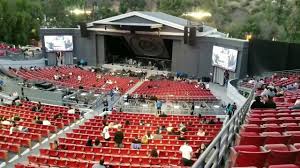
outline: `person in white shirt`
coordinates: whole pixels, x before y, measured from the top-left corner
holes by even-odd
[[[82,79],[82,78],[79,74],[78,76],[77,79],[80,83]]]
[[[179,151],[182,155],[182,161],[184,166],[192,166],[193,162],[191,159],[192,157],[193,150],[191,146],[190,147],[187,141],[180,147]]]
[[[44,121],[43,119],[43,125],[45,125],[50,126],[51,124],[51,123],[48,119],[47,117]]]
[[[103,130],[102,133],[102,135],[106,141],[109,141],[110,140],[109,127],[106,125]]]
[[[197,133],[197,136],[201,136],[201,137],[205,136],[205,131],[204,133],[203,129],[200,128]]]
[[[171,133],[172,132],[174,128],[173,128],[171,123],[168,124],[170,125],[166,128],[167,130],[167,132]]]

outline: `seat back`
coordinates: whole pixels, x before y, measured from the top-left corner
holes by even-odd
[[[268,156],[269,152],[248,152],[243,151],[239,152],[234,164],[234,166],[255,166],[260,168],[264,166],[265,164],[265,162]]]
[[[295,162],[296,160],[296,158],[298,151],[280,151],[274,150],[276,151],[271,151],[268,157],[267,161],[268,165],[272,165],[287,164],[291,164]]]
[[[241,136],[241,139],[239,145],[250,145],[263,146],[265,141],[265,137],[263,136]]]

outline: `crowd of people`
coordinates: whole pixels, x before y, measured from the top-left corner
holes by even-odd
[[[145,135],[141,137],[134,137],[131,142],[131,149],[137,149],[135,150],[141,149],[143,144],[149,144],[151,140],[162,140],[163,138],[162,132],[167,132],[168,135],[178,135],[178,141],[184,141],[184,144],[180,147],[179,151],[182,155],[182,161],[185,166],[191,166],[193,163],[193,159],[192,161],[193,156],[199,157],[203,153],[205,149],[208,144],[201,144],[197,150],[193,151],[192,147],[189,145],[188,141],[183,134],[187,131],[186,123],[181,122],[176,129],[171,123],[167,127],[163,126],[159,126],[154,132],[146,131]],[[123,141],[125,136],[123,130],[124,130],[123,126],[119,123],[115,122],[106,123],[107,119],[107,116],[104,116],[103,122],[105,125],[102,132],[102,136],[105,141],[110,141],[112,138],[115,143],[115,147],[120,148],[124,147]],[[86,146],[93,147],[101,147],[108,144],[102,144],[98,137],[93,140],[89,138],[86,142]],[[158,158],[160,153],[156,146],[155,148],[149,150],[148,156],[151,157]],[[206,131],[201,128],[200,127],[196,134],[197,136],[202,137],[206,135]],[[57,150],[59,149],[59,145],[57,141],[54,141],[53,146],[50,148]],[[98,163],[94,164],[94,167],[104,166],[104,160],[102,160]],[[114,137],[111,137],[110,132],[111,129],[116,129],[118,130],[114,133]],[[151,126],[146,123],[141,119],[140,125]],[[125,123],[126,126],[130,125],[129,121]]]

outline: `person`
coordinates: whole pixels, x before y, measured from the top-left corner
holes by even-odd
[[[204,130],[200,128],[197,133],[197,137],[198,136],[202,137],[205,136],[205,131]]]
[[[146,135],[143,136],[141,141],[143,145],[144,144],[148,144],[149,140],[153,139],[152,138],[152,134],[151,136],[150,132],[147,132]]]
[[[116,131],[115,133],[114,140],[116,147],[121,148],[123,147],[123,143],[122,142],[124,138],[124,134],[119,126],[117,133]]]
[[[262,107],[267,108],[274,108],[275,109],[276,108],[276,104],[270,96],[263,96],[263,98],[264,106]]]
[[[225,70],[224,73],[224,84],[223,85],[227,87],[228,81],[229,81],[229,77],[230,75],[228,70]]]
[[[186,132],[187,130],[185,125],[182,121],[179,126],[179,131],[182,132]]]
[[[22,120],[18,114],[17,114],[12,117],[12,121],[16,122],[17,121],[21,121]]]
[[[134,149],[140,149],[141,147],[141,141],[137,138],[139,137],[135,137],[132,141],[131,148]]]
[[[10,128],[9,132],[10,136],[13,132],[18,131],[19,131],[17,126],[16,123],[13,123],[13,124]]]
[[[108,111],[108,101],[105,99],[103,102],[104,109],[102,110],[104,111]]]
[[[86,143],[86,146],[88,146],[92,147],[93,145],[92,139],[88,139]]]
[[[105,125],[105,126],[102,132],[102,135],[106,141],[109,141],[110,139],[109,129],[108,125]]]
[[[80,83],[82,79],[82,78],[79,74],[77,77],[77,79]]]
[[[215,119],[211,119],[208,123],[209,124],[216,124],[214,120]]]
[[[232,104],[232,109],[234,115],[234,113],[237,109],[237,106],[235,102]]]
[[[171,123],[168,124],[170,125],[166,128],[168,133],[174,132],[173,131],[173,129],[175,128],[173,128]]]
[[[39,116],[35,116],[34,119],[34,123],[39,124],[43,124],[43,120],[42,122]]]
[[[55,140],[52,147],[50,147],[54,150],[58,150],[59,149],[59,145],[57,140]]]
[[[192,157],[193,150],[191,146],[190,147],[187,141],[185,141],[185,143],[180,147],[179,151],[182,155],[182,161],[184,166],[192,166],[193,162],[191,159]]]
[[[233,114],[233,106],[230,102],[226,107],[225,110],[226,113],[229,117],[230,120]]]
[[[179,137],[178,136],[178,140],[185,140],[187,139],[183,136],[185,135],[181,133]]]
[[[104,164],[104,159],[102,159],[99,161],[100,162],[95,164],[91,167],[94,168],[106,168],[106,166]]]
[[[150,157],[154,157],[155,158],[159,157],[159,150],[158,152],[157,147],[156,147],[152,149],[150,153]]]
[[[62,113],[59,113],[53,116],[55,117],[52,118],[57,119],[62,119],[63,117]]]
[[[194,115],[194,113],[195,103],[193,102],[192,101],[191,112],[191,113],[189,114]]]
[[[300,109],[300,99],[297,99],[295,103],[291,108],[290,106],[290,109],[295,110]]]
[[[159,130],[157,130],[156,130],[154,135],[153,133],[153,138],[151,139],[155,140],[159,140],[163,139],[163,136],[161,135]]]
[[[45,125],[50,126],[51,124],[51,123],[47,117],[46,117],[44,121],[43,119],[43,125]]]
[[[141,120],[139,124],[141,126],[145,125],[145,124],[144,120]]]
[[[206,118],[202,118],[200,122],[202,124],[208,124],[208,122]]]
[[[97,138],[99,137],[97,137],[94,142],[94,147],[101,147],[102,145],[99,139]]]
[[[259,108],[263,108],[264,107],[264,103],[262,102],[261,101],[261,97],[260,96],[256,96],[255,99],[256,100],[252,103],[250,108],[252,109]]]
[[[195,154],[196,158],[199,158],[201,154],[205,151],[206,147],[206,146],[203,142],[197,150],[196,150]]]
[[[125,126],[129,126],[130,125],[130,121],[128,120],[125,121]]]
[[[156,101],[157,115],[161,115],[162,102],[159,100]]]

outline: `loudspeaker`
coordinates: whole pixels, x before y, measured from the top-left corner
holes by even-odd
[[[80,26],[81,37],[88,37],[89,35],[89,33],[87,29],[86,23],[81,23],[79,24]]]
[[[196,40],[196,27],[190,27],[189,39],[189,43],[190,45],[194,45]]]
[[[211,81],[210,77],[202,77],[202,82],[210,83],[209,82]]]
[[[201,27],[198,27],[198,31],[201,32],[203,32],[204,29],[203,26],[199,26]]]
[[[189,38],[188,35],[189,37],[188,32],[188,27],[185,26],[184,29],[184,44],[187,44],[188,42]]]

